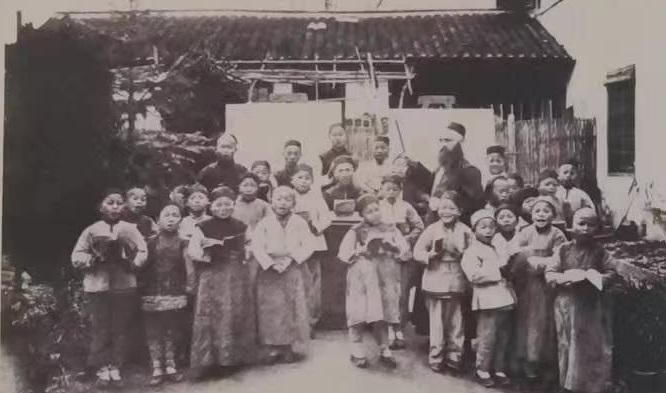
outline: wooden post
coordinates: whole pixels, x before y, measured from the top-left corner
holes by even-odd
[[[19,36],[21,31],[22,25],[22,11],[18,10],[20,11],[16,11],[16,17],[17,21],[16,30],[16,38],[18,42],[19,40]]]
[[[399,98],[398,108],[403,108],[403,102],[405,93],[408,87],[408,82],[407,82],[402,86]]]
[[[134,67],[130,66],[128,70],[128,91],[129,95],[128,98],[128,140],[132,140],[134,136],[135,128],[135,119],[136,113],[134,105],[134,93],[135,89],[134,82],[134,74],[133,76]]]
[[[512,111],[507,118],[507,147],[509,159],[509,165],[512,172],[517,172],[517,159],[516,136],[516,128],[515,117]]]

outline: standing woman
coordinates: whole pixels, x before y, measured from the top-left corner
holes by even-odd
[[[291,363],[300,360],[310,337],[310,320],[306,298],[306,287],[304,279],[307,275],[307,267],[304,263],[314,252],[314,241],[307,222],[299,216],[292,213],[296,200],[295,190],[285,186],[279,186],[274,191],[272,197],[272,209],[274,214],[267,215],[256,226],[252,241],[252,251],[260,267],[256,281],[258,330],[260,344],[267,346],[269,350],[269,360],[274,363],[279,362]]]
[[[235,192],[228,187],[220,187],[212,192],[210,209],[212,214],[212,218],[198,224],[188,246],[188,254],[195,261],[199,280],[196,300],[190,366],[198,370],[198,377],[203,377],[217,366],[229,367],[250,364],[255,361],[256,347],[256,321],[253,307],[255,303],[251,285],[249,267],[244,263],[245,247],[246,225],[232,216],[236,199]]]

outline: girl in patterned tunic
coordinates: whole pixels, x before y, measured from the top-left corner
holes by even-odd
[[[256,320],[254,307],[255,303],[250,277],[250,271],[244,260],[247,225],[232,217],[236,198],[235,192],[227,186],[216,188],[212,193],[210,209],[212,218],[198,224],[188,246],[188,254],[196,263],[198,282],[191,349],[190,366],[199,370],[198,376],[202,377],[216,366],[237,366],[250,364],[255,361],[256,349]]]
[[[177,370],[176,359],[177,344],[182,333],[183,311],[187,303],[186,289],[187,281],[187,272],[193,270],[185,266],[191,263],[186,253],[187,241],[178,236],[178,230],[181,219],[180,207],[174,204],[169,204],[161,210],[158,222],[159,228],[158,234],[148,240],[148,259],[141,276],[142,286],[141,291],[146,333],[153,371],[150,386],[159,385],[165,377],[175,382],[182,380],[182,374]]]
[[[388,338],[388,325],[400,323],[400,264],[411,258],[409,245],[396,226],[385,224],[382,220],[378,199],[370,194],[359,197],[356,203],[358,209],[364,220],[350,229],[344,237],[340,245],[338,257],[341,261],[350,265],[347,273],[346,304],[347,323],[351,345],[351,363],[360,368],[368,367],[363,344],[363,332],[366,327],[371,327],[375,339],[380,348],[380,362],[390,368],[396,368],[397,364],[389,347]]]

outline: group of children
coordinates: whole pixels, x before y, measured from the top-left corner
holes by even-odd
[[[379,362],[389,368],[398,367],[392,350],[404,349],[410,290],[417,273],[429,317],[429,365],[434,371],[461,370],[465,345],[465,307],[471,307],[476,325],[476,377],[485,387],[510,384],[509,375],[518,375],[534,382],[558,375],[563,388],[573,391],[597,392],[609,380],[611,339],[603,290],[614,277],[614,263],[592,237],[598,221],[593,204],[584,192],[573,186],[576,166],[568,162],[557,171],[543,171],[535,190],[525,189],[520,176],[506,174],[495,155],[503,159],[503,150],[495,147],[488,149],[487,205],[462,223],[459,196],[451,191],[429,201],[408,199],[409,171],[417,167],[404,156],[385,166],[389,141],[385,136],[375,140],[376,164],[364,174],[368,187],[361,187],[356,180],[357,164],[344,147],[344,128],[332,127],[329,133],[333,148],[320,157],[331,183],[317,188],[313,168],[300,162],[301,142],[289,141],[285,144],[285,166],[276,182],[266,161],[256,161],[249,171],[236,171],[241,165],[218,162],[231,170],[223,173],[207,167],[204,179],[233,179],[233,184],[218,184],[211,190],[200,184],[179,187],[171,193],[172,202],[162,207],[156,223],[144,214],[147,196],[141,188],[107,191],[100,201],[101,219],[83,231],[72,254],[73,265],[84,272],[84,286],[92,321],[89,365],[95,367],[100,385],[121,384],[120,370],[127,345],[132,304],[139,295],[152,365],[151,385],[183,379],[178,358],[184,331],[181,324],[189,301],[194,303],[188,364],[203,377],[213,368],[246,365],[260,361],[293,362],[303,358],[321,313],[321,259],[329,247],[323,234],[335,216],[359,216],[359,223],[352,226],[340,243],[337,258],[348,266],[345,303],[352,364],[360,368],[368,367],[362,335],[369,329],[380,349]],[[218,156],[232,157],[238,140],[224,135],[218,143]],[[425,225],[423,210],[428,205],[435,208],[437,221]]]

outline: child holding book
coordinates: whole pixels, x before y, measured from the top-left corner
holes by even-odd
[[[245,247],[245,239],[247,227],[244,223],[232,217],[236,199],[236,194],[231,188],[224,186],[212,191],[210,209],[213,218],[199,223],[188,245],[188,254],[196,264],[198,282],[191,348],[190,366],[197,370],[198,377],[204,377],[218,366],[228,367],[251,364],[255,361],[256,349],[256,327],[255,300],[248,266],[244,263]]]
[[[545,277],[548,283],[556,289],[555,308],[555,320],[557,332],[560,381],[560,386],[568,391],[595,393],[604,391],[611,383],[612,355],[613,349],[611,299],[608,293],[609,286],[617,276],[616,270],[617,264],[609,254],[593,237],[598,227],[599,223],[595,210],[589,206],[576,211],[573,216],[573,241],[563,244],[555,252],[554,263],[547,267]]]
[[[292,213],[297,199],[294,189],[284,186],[278,186],[273,193],[271,206],[273,213],[268,215],[261,220],[254,231],[251,245],[254,256],[260,267],[256,281],[258,326],[259,342],[270,350],[269,361],[291,363],[301,359],[310,336],[310,321],[306,297],[306,286],[303,278],[307,276],[305,263],[314,251],[314,240],[307,222],[301,217]]]
[[[402,178],[396,175],[387,175],[382,180],[380,191],[380,212],[384,222],[397,227],[408,242],[412,248],[424,228],[424,224],[414,207],[400,198],[403,183]],[[409,315],[409,292],[415,285],[416,276],[419,271],[414,261],[410,260],[401,264],[401,273],[400,281],[401,285],[400,300],[400,323],[396,325],[391,325],[389,331],[390,349],[401,349],[405,348],[404,328],[406,327]]]
[[[314,327],[318,322],[321,315],[321,267],[320,263],[328,248],[323,232],[330,226],[332,217],[320,190],[311,188],[314,180],[312,167],[306,164],[298,164],[291,179],[291,184],[295,191],[296,201],[293,213],[302,217],[308,224],[310,231],[313,236],[313,244],[314,250],[313,254],[305,263],[306,269],[303,271],[307,273],[305,277],[306,291],[310,316],[311,336],[314,337]]]
[[[409,245],[398,229],[393,225],[385,224],[382,220],[378,199],[371,195],[363,195],[357,199],[356,207],[363,218],[362,222],[352,227],[345,235],[340,245],[338,257],[342,262],[349,264],[347,276],[346,301],[345,300],[348,331],[352,346],[350,360],[355,367],[364,368],[368,365],[363,344],[363,331],[368,327],[372,329],[374,338],[380,349],[380,362],[389,368],[397,368],[397,363],[389,347],[388,336],[388,325],[400,323],[399,301],[400,297],[400,264],[411,258]]]
[[[183,312],[187,304],[187,273],[193,269],[187,265],[192,263],[187,254],[187,241],[179,236],[178,229],[182,218],[179,205],[169,204],[162,209],[158,221],[159,229],[158,234],[147,241],[148,253],[148,258],[141,275],[142,286],[141,290],[145,329],[153,370],[150,385],[155,386],[163,382],[165,378],[174,382],[182,380],[182,375],[178,370],[176,359],[177,346],[182,333]]]
[[[182,219],[179,228],[180,236],[187,240],[191,238],[195,231],[197,224],[198,224],[210,218],[206,211],[210,202],[208,190],[202,184],[195,184],[190,186],[185,190],[184,197],[184,205],[188,213],[188,215]]]
[[[556,211],[551,198],[541,196],[535,200],[531,210],[533,224],[520,231],[512,240],[510,253],[514,259],[507,270],[512,279],[517,296],[515,341],[514,346],[514,366],[532,382],[553,376],[546,373],[553,364],[555,357],[555,338],[553,316],[553,292],[545,283],[544,272],[551,262],[554,250],[558,246],[566,242],[566,236],[552,224]]]
[[[125,202],[121,191],[113,189],[105,193],[99,206],[101,219],[85,229],[81,234],[72,252],[71,259],[73,266],[84,273],[83,287],[87,311],[91,319],[91,341],[88,358],[88,366],[97,370],[98,383],[102,389],[110,384],[123,385],[119,370],[123,365],[129,341],[128,332],[136,305],[136,289],[137,285],[135,271],[145,264],[147,253],[145,240],[135,225],[121,220]]]
[[[464,250],[469,246],[473,238],[473,234],[468,226],[459,221],[460,213],[457,203],[458,195],[454,192],[444,192],[437,203],[438,221],[428,226],[418,240],[414,248],[414,258],[425,265],[422,280],[422,286],[429,314],[430,332],[429,366],[435,372],[441,371],[443,364],[454,370],[461,370],[464,340],[462,305],[462,299],[468,287],[468,283],[460,264]]]
[[[506,373],[507,353],[511,327],[511,312],[515,303],[515,294],[510,286],[501,274],[501,270],[506,264],[506,259],[493,247],[492,242],[496,229],[496,220],[492,211],[480,210],[471,215],[471,224],[476,238],[463,254],[461,266],[467,278],[473,286],[472,309],[476,314],[477,324],[476,377],[482,386],[506,385],[510,382]]]
[[[123,221],[135,224],[139,231],[146,239],[157,232],[157,226],[153,219],[144,214],[147,204],[147,197],[145,189],[140,187],[133,187],[126,191],[126,205],[122,217]]]

